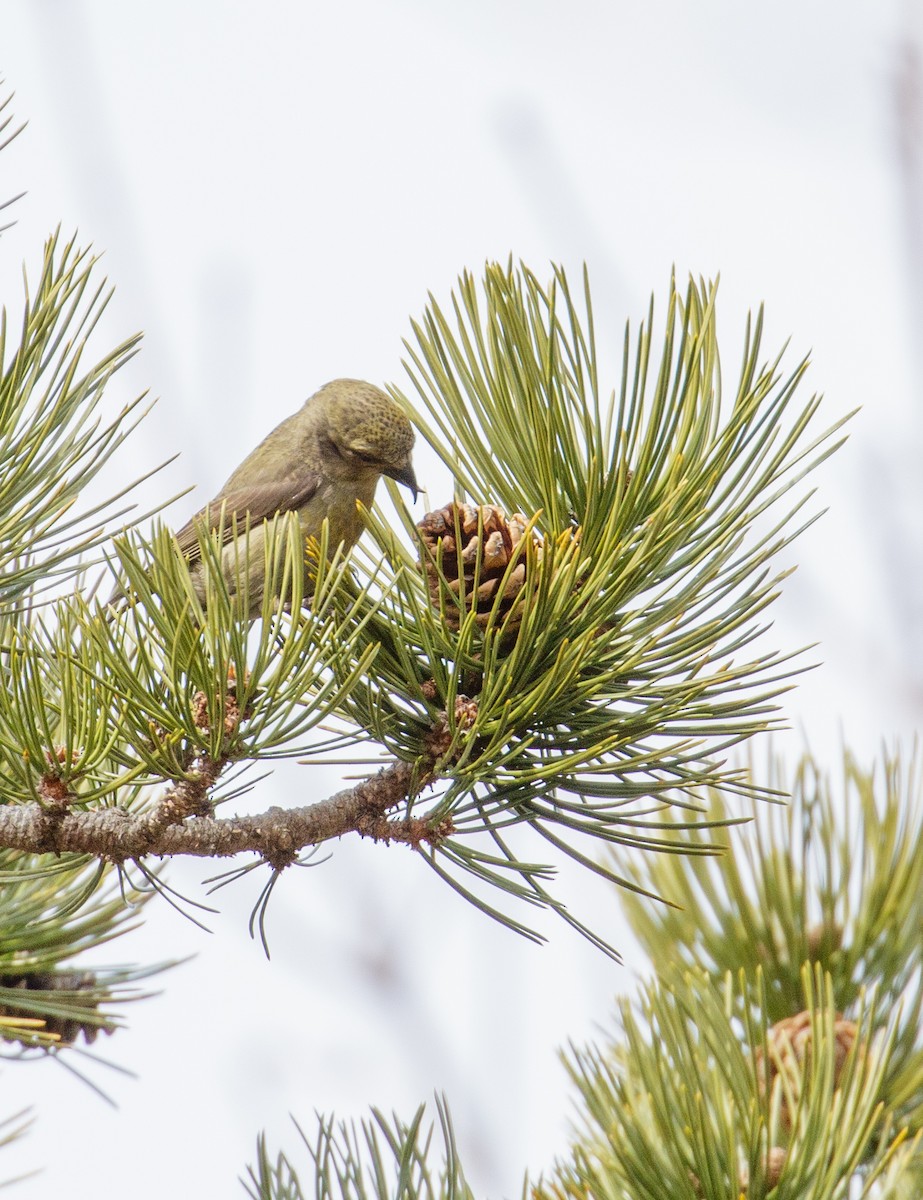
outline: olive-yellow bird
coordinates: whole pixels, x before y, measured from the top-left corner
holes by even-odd
[[[249,616],[256,617],[262,608],[265,570],[265,521],[280,513],[298,512],[303,540],[320,539],[323,519],[328,519],[330,552],[341,542],[348,549],[358,540],[363,528],[360,507],[370,508],[379,478],[385,474],[409,488],[416,500],[418,488],[411,457],[415,434],[406,416],[388,395],[368,382],[339,378],[322,386],[296,413],[279,424],[233,472],[216,496],[177,533],[177,542],[188,563],[197,595],[204,603],[205,591],[196,526],[205,521],[211,529],[222,528],[224,574],[233,594],[243,557],[235,549],[235,516],[238,542],[249,518],[248,560]],[[306,553],[304,592],[308,596],[313,588],[310,555]]]

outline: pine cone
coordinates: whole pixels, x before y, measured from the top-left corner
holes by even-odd
[[[492,612],[496,612],[495,624],[500,625],[516,607],[529,567],[524,540],[528,535],[537,551],[534,561],[538,562],[541,552],[541,539],[529,526],[528,518],[518,513],[508,516],[500,507],[459,504],[453,501],[441,509],[426,515],[418,525],[426,551],[423,566],[432,603],[443,612],[448,625],[456,632],[468,611],[475,610],[477,624],[484,630]],[[514,612],[506,627],[507,633],[515,633],[521,621],[521,603],[518,613]],[[437,563],[458,603],[445,596]],[[513,560],[515,565],[507,576],[507,570]]]
[[[43,1032],[56,1036],[60,1045],[72,1045],[81,1032],[87,1044],[94,1042],[101,1028],[109,1034],[113,1031],[114,1025],[92,1020],[81,1021],[78,1015],[80,1009],[75,1006],[74,1016],[51,1015],[31,1006],[25,996],[21,1002],[0,1007],[0,1015],[7,1016],[34,1017],[43,1021]],[[11,989],[20,992],[39,992],[46,993],[58,991],[79,992],[94,989],[97,985],[97,976],[92,972],[64,972],[49,971],[0,975],[0,988]],[[89,998],[82,1008],[87,1014],[98,1012],[98,1002]]]
[[[778,1145],[769,1149],[764,1162],[764,1183],[770,1189],[775,1188],[780,1181],[786,1161],[786,1150]],[[745,1164],[741,1168],[739,1178],[739,1185],[742,1196],[746,1196],[749,1186],[749,1171]]]
[[[810,1012],[802,1012],[792,1017],[783,1019],[767,1030],[769,1053],[768,1072],[762,1048],[757,1048],[756,1055],[757,1074],[763,1092],[770,1092],[775,1078],[784,1072],[794,1100],[800,1095],[800,1080],[809,1067],[813,1035]],[[838,1085],[845,1061],[856,1039],[858,1028],[855,1023],[838,1016],[833,1025],[835,1044],[834,1069],[834,1086]],[[788,1110],[787,1102],[783,1097],[781,1107],[782,1125],[788,1130],[791,1126],[792,1115]]]

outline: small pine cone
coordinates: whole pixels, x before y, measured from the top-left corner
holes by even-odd
[[[91,1020],[81,1021],[76,1010],[74,1016],[51,1015],[31,1006],[24,996],[23,1002],[0,1007],[0,1012],[3,1016],[36,1017],[44,1023],[43,1032],[56,1036],[59,1045],[72,1045],[81,1032],[87,1044],[94,1042],[101,1028],[108,1033],[112,1032],[113,1026]],[[93,989],[97,984],[97,976],[92,972],[55,972],[51,971],[12,975],[0,975],[0,987],[23,992],[49,992],[60,991],[79,992]],[[98,1003],[90,1002],[83,1007],[86,1012],[98,1012]]]
[[[425,739],[426,752],[435,762],[445,755],[452,743],[452,735],[450,731],[447,711],[443,711],[429,731]],[[478,713],[478,702],[464,695],[457,695],[455,701],[454,712],[456,728],[466,730],[474,724]]]
[[[843,940],[843,927],[836,924],[817,924],[807,931],[806,939],[808,956],[813,960],[823,959],[841,948]]]
[[[800,1091],[800,1078],[809,1065],[813,1035],[810,1012],[803,1012],[780,1021],[768,1029],[769,1059],[767,1071],[762,1048],[758,1048],[756,1054],[757,1073],[762,1089],[769,1092],[776,1077],[784,1071],[793,1096],[797,1099]],[[853,1022],[839,1016],[834,1020],[834,1086],[838,1085],[846,1059],[856,1040],[859,1027]],[[781,1113],[784,1127],[791,1128],[791,1115],[788,1111],[787,1103],[783,1098]]]
[[[784,1148],[776,1146],[769,1149],[766,1167],[766,1183],[769,1188],[774,1188],[780,1182],[786,1159],[786,1152]]]
[[[774,1188],[779,1184],[786,1161],[786,1150],[778,1146],[773,1146],[769,1150],[764,1163],[764,1179],[766,1186],[770,1189]],[[739,1186],[742,1196],[746,1196],[750,1184],[748,1167],[744,1164],[741,1168],[739,1176]]]
[[[229,737],[233,736],[237,731],[242,719],[251,716],[251,711],[248,707],[242,715],[238,704],[236,675],[229,675],[228,690],[225,694],[224,727],[224,733]],[[192,698],[192,712],[193,722],[197,728],[209,729],[208,697],[204,691],[198,690]]]
[[[457,632],[465,615],[462,604],[468,612],[474,605],[478,626],[486,628],[491,612],[497,603],[498,625],[514,609],[525,581],[528,564],[523,540],[528,533],[537,552],[536,561],[541,552],[541,539],[529,527],[528,519],[519,513],[508,516],[500,507],[459,504],[453,501],[441,509],[426,515],[418,525],[426,551],[423,566],[432,603],[440,608],[441,584],[436,564],[440,562],[442,575],[459,601],[458,605],[444,604],[445,620]],[[498,591],[510,564],[513,560],[517,562],[507,578],[498,604]],[[515,632],[520,622],[515,613],[507,625],[507,632]]]

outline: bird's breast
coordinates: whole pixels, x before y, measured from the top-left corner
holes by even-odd
[[[342,542],[348,549],[356,543],[364,528],[359,506],[369,508],[373,502],[377,477],[368,482],[361,478],[357,480],[325,480],[308,503],[301,508],[298,513],[305,538],[320,538],[323,520],[327,519],[329,530],[328,538],[331,551]]]

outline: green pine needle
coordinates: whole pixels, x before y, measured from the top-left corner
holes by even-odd
[[[621,901],[637,938],[655,962],[668,946],[670,959],[719,979],[728,971],[763,969],[766,977],[766,1012],[772,1022],[792,1014],[801,1000],[803,964],[814,961],[828,971],[838,1010],[850,1016],[867,990],[876,989],[881,1010],[900,1013],[886,1092],[892,1109],[915,1126],[923,1125],[923,859],[917,850],[923,839],[923,777],[917,752],[907,758],[886,753],[874,767],[864,768],[845,750],[839,787],[805,754],[787,785],[789,803],[758,806],[752,826],[734,836],[733,851],[717,857],[650,856],[641,861],[617,848],[609,855],[614,869],[632,872],[645,894],[666,898],[669,908],[624,894]],[[709,798],[709,810],[719,816],[729,811],[728,799],[716,790]],[[771,762],[767,776],[778,791],[786,784],[779,762]],[[703,834],[692,830],[690,842],[702,844]]]
[[[543,903],[527,873],[505,882],[460,849],[460,838],[527,825],[579,862],[590,861],[578,845],[585,836],[634,851],[654,845],[702,851],[677,824],[666,835],[658,814],[674,809],[705,814],[709,787],[756,794],[747,777],[720,761],[732,746],[779,724],[778,699],[804,665],[792,654],[762,649],[769,607],[792,566],[780,556],[815,516],[804,511],[811,494],[796,490],[803,476],[837,448],[840,422],[818,436],[808,435],[819,401],[794,402],[807,363],[783,373],[780,358],[760,366],[761,313],[747,326],[740,380],[729,400],[722,397],[715,317],[715,285],[690,283],[683,297],[671,287],[659,360],[655,355],[651,313],[632,347],[627,332],[620,388],[606,399],[601,390],[587,277],[579,303],[560,268],[545,288],[528,269],[489,265],[481,282],[465,274],[447,316],[433,300],[408,345],[407,369],[422,413],[393,388],[456,481],[456,500],[525,514],[527,532],[497,591],[502,591],[518,561],[526,571],[512,619],[495,602],[483,629],[464,599],[480,585],[479,568],[465,581],[462,559],[429,552],[417,535],[412,550],[379,514],[369,518],[379,575],[370,595],[363,638],[380,648],[368,676],[345,694],[340,716],[403,760],[426,760],[435,723],[447,730],[436,771],[445,788],[431,815],[454,822],[455,837],[423,852],[444,871],[467,870],[482,882]],[[438,603],[427,592],[426,570],[437,581]],[[702,815],[698,827],[722,825]]]
[[[42,268],[33,287],[26,278],[26,297],[18,345],[10,335],[5,308],[0,320],[0,609],[6,610],[33,590],[46,588],[62,573],[73,574],[78,556],[99,545],[107,535],[105,524],[125,514],[119,495],[95,508],[80,507],[80,495],[139,421],[141,396],[110,422],[104,422],[99,411],[102,394],[114,374],[137,352],[140,334],[130,338],[88,368],[82,365],[91,335],[111,297],[104,280],[96,283],[96,259],[56,233],[46,245]]]
[[[617,1037],[609,1047],[570,1051],[566,1063],[581,1095],[583,1112],[574,1153],[533,1190],[538,1200],[610,1195],[648,1199],[708,1200],[743,1195],[823,1200],[846,1195],[858,1172],[868,1187],[895,1167],[905,1170],[917,1146],[902,1130],[895,1130],[884,1113],[882,1095],[894,1038],[893,1020],[882,1029],[873,1004],[860,1007],[846,1047],[836,1027],[838,1016],[829,978],[805,968],[797,1012],[806,1014],[808,1049],[780,1029],[770,1030],[760,973],[715,981],[700,973],[679,974],[646,986],[637,1004],[620,1003]],[[745,1024],[736,1016],[743,1008],[750,1014]]]
[[[359,1123],[334,1122],[333,1117],[319,1117],[317,1135],[311,1141],[296,1121],[296,1127],[314,1165],[313,1187],[305,1191],[289,1158],[282,1152],[272,1161],[264,1134],[258,1140],[256,1166],[248,1167],[248,1178],[241,1181],[252,1200],[301,1200],[311,1193],[319,1200],[471,1200],[472,1194],[464,1178],[455,1143],[451,1120],[444,1097],[435,1097],[442,1142],[443,1161],[437,1168],[430,1164],[435,1128],[423,1126],[424,1106],[420,1106],[409,1124],[394,1115],[390,1120],[379,1111],[372,1109],[372,1119]]]

